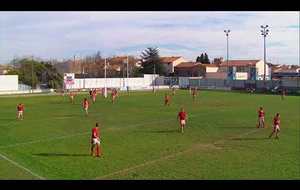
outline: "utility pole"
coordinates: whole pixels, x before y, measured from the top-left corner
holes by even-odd
[[[32,88],[32,94],[33,92],[33,56],[31,56],[31,67],[32,73],[31,71],[31,76],[32,82],[31,80],[32,86],[31,84]]]
[[[226,34],[227,42],[227,64],[228,66],[229,54],[229,36],[230,30],[224,30],[225,34]]]
[[[155,80],[156,67],[155,68],[156,64],[154,62],[153,75],[153,79],[154,77],[153,81],[154,83],[153,88],[153,92],[155,92],[156,78]]]
[[[125,88],[125,76],[124,78],[125,73],[124,75],[125,69],[125,65],[124,67],[125,63],[123,59],[122,69],[123,83],[123,88]]]
[[[106,57],[105,59],[104,62],[105,60],[104,70],[105,84],[104,93],[104,97],[107,98],[107,89],[106,82],[107,84],[106,77]]]
[[[129,61],[128,54],[127,56],[127,61],[126,59],[127,66],[127,70],[126,68],[127,74],[127,90],[129,86],[129,78],[128,80],[129,74],[128,67]]]
[[[261,29],[261,34],[264,38],[264,75],[263,79],[265,82],[266,78],[266,37],[268,34],[269,30],[267,29],[268,27],[268,25],[262,26],[264,25],[261,25],[262,31]]]

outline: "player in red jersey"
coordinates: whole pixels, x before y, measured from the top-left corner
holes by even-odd
[[[94,150],[96,146],[96,156],[99,157],[101,156],[100,137],[100,135],[99,126],[97,122],[96,125],[93,129],[92,127],[91,143],[91,156],[94,156]]]
[[[165,104],[163,105],[167,106],[165,105],[170,106],[171,97],[166,93],[165,92],[165,96],[164,100]]]
[[[17,105],[17,119],[19,119],[23,120],[24,116],[23,117],[24,109],[24,104],[20,103]]]
[[[74,104],[75,92],[70,92],[69,95],[70,99],[72,104]]]
[[[193,98],[193,101],[195,101],[197,94],[197,88],[193,88],[192,94]]]
[[[92,94],[93,90],[91,88],[89,91],[90,98],[92,99]]]
[[[96,98],[97,94],[96,90],[93,90],[91,94],[92,96],[92,100],[94,104],[96,102]]]
[[[87,117],[88,114],[89,102],[86,97],[85,99],[84,97],[83,103],[82,104],[86,114]]]
[[[260,107],[258,111],[258,121],[257,128],[264,128],[265,127],[265,123],[264,119],[265,113],[263,109],[263,107]]]
[[[272,137],[275,132],[275,138],[278,139],[279,137],[278,138],[278,134],[280,131],[280,115],[281,114],[277,113],[274,118],[273,121],[273,127],[272,132],[269,137],[270,138]]]
[[[184,108],[181,108],[180,112],[179,112],[177,117],[178,117],[180,124],[181,129],[181,133],[184,133],[184,128],[186,124],[187,116],[187,114],[184,110]]]
[[[117,96],[117,90],[115,89],[113,89],[111,95],[112,99],[112,103],[114,103]]]

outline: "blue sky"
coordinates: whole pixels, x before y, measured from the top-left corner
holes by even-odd
[[[0,12],[0,63],[8,62],[14,57],[18,57],[32,55],[46,59],[54,58],[61,59],[71,58],[74,54],[79,58],[100,50],[103,56],[122,55],[129,54],[137,56],[147,47],[154,46],[159,47],[161,56],[181,55],[188,60],[194,60],[201,52],[207,52],[210,58],[226,56],[226,38],[223,29],[230,29],[229,44],[229,51],[230,59],[263,59],[263,38],[260,33],[260,25],[269,24],[270,33],[267,37],[267,60],[277,64],[299,64],[299,12]]]

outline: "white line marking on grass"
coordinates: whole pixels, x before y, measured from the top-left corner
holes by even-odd
[[[42,140],[37,140],[26,142],[18,143],[9,145],[1,146],[0,145],[0,149],[4,149],[7,148],[20,146],[29,144],[33,144],[43,142],[47,142],[60,139],[70,138],[72,137],[85,135],[90,133],[90,131],[85,131],[87,132],[78,133],[70,135],[65,135],[57,137],[54,137]],[[120,127],[117,127],[107,128],[107,130],[121,129],[124,128],[134,127],[143,126],[147,124],[160,123],[161,123],[174,120],[174,118],[171,119],[154,121],[142,123]],[[195,117],[198,115],[190,115],[189,118]]]
[[[84,133],[79,133],[70,135],[66,135],[58,137],[49,138],[44,140],[38,140],[26,142],[13,144],[12,145],[0,146],[0,149],[14,147],[24,145],[38,143],[43,142],[54,141],[52,140],[63,139],[68,138],[76,136],[86,135],[87,134],[91,132],[82,132]]]
[[[13,147],[19,146],[23,145],[32,144],[43,142],[53,141],[53,140],[69,138],[76,136],[80,136],[85,135],[90,133],[90,131],[85,132],[79,133],[78,133],[70,135],[66,135],[57,137],[50,138],[42,140],[37,140],[26,142],[18,143],[10,145],[2,146],[0,146],[0,149],[8,148]],[[119,129],[132,127],[136,127],[146,125],[144,124],[160,123],[174,120],[174,118],[166,120],[161,120],[149,122],[141,123],[133,125],[125,126],[121,127],[117,127],[107,128],[107,130],[113,130],[118,128]]]
[[[45,178],[33,172],[27,168],[14,161],[10,159],[4,155],[0,153],[0,157],[6,160],[19,168],[20,168],[26,171],[32,175],[40,179],[45,179]]]
[[[8,126],[14,123],[18,122],[18,120],[14,120],[7,123],[4,123],[0,124],[0,126],[4,126],[2,127],[7,126]]]
[[[120,174],[128,172],[136,169],[139,168],[156,163],[157,162],[165,160],[181,155],[185,153],[190,152],[196,149],[199,143],[196,143],[189,148],[170,155],[161,157],[157,159],[152,160],[147,162],[127,168],[110,173],[106,175],[100,176],[102,177],[98,177],[95,179],[104,179],[108,177],[113,176],[117,174]],[[246,133],[243,133],[236,136],[232,137],[228,139],[222,139],[215,142],[212,144],[214,145],[218,143],[224,142],[233,138],[241,137],[247,135],[257,132],[259,130],[252,130]],[[209,146],[208,147],[209,149]]]

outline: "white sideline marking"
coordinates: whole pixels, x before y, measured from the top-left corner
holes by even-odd
[[[45,179],[45,178],[33,172],[27,168],[10,159],[5,156],[4,155],[0,153],[0,157],[6,160],[19,168],[20,168],[26,171],[32,175],[40,179]]]
[[[157,159],[152,160],[132,167],[127,168],[113,172],[106,175],[100,176],[102,177],[98,177],[95,179],[102,179],[119,174],[133,170],[138,168],[143,167],[147,165],[150,165],[157,162],[171,158],[178,156],[191,151],[195,149],[192,144],[192,146],[191,147],[182,151],[166,156],[161,157]],[[243,133],[233,137],[229,138],[230,139],[240,137],[254,133],[258,131],[259,130],[252,130],[246,133]],[[222,139],[217,141],[216,141],[211,144],[216,144],[227,141],[229,139]]]

